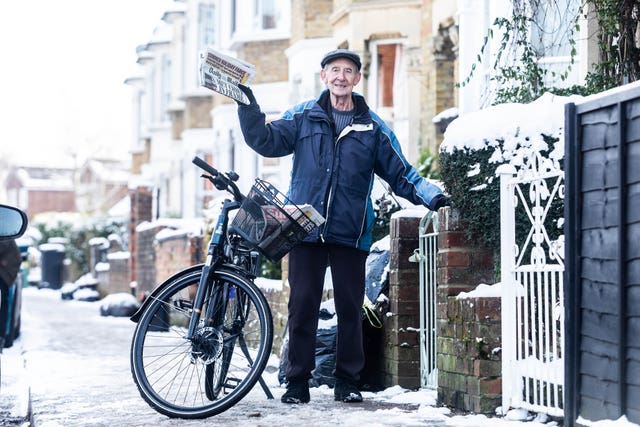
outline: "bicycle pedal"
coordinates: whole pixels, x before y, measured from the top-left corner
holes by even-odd
[[[234,378],[227,378],[225,382],[224,387],[225,391],[228,390],[232,390],[236,388],[241,381],[240,379]]]

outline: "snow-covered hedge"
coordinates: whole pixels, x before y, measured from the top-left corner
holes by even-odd
[[[546,94],[530,104],[501,104],[459,117],[450,124],[445,133],[439,156],[442,180],[452,198],[453,206],[459,211],[468,236],[479,244],[498,251],[500,240],[500,208],[499,179],[495,174],[497,167],[503,164],[512,164],[518,171],[528,158],[536,153],[542,157],[546,170],[561,169],[564,153],[564,107],[566,103],[575,101],[581,97],[563,97]],[[553,203],[547,219],[549,223],[547,229],[557,230],[558,219],[562,217],[563,205],[561,201]],[[530,224],[521,208],[516,214],[518,240],[529,231]]]

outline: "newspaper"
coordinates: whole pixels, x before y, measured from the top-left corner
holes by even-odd
[[[250,102],[246,95],[238,88],[238,84],[249,85],[251,81],[256,75],[256,70],[253,65],[244,61],[223,54],[211,48],[208,48],[201,53],[200,66],[200,85],[238,101],[248,105]]]
[[[284,210],[286,214],[278,207],[270,205],[261,206],[263,214],[263,220],[259,221],[261,232],[257,239],[258,247],[271,256],[281,256],[290,250],[292,245],[297,243],[309,233],[326,221],[310,204],[300,205],[301,206],[289,205],[285,205]],[[298,224],[300,228],[292,227],[292,221]],[[304,234],[300,235],[300,229],[304,230]]]
[[[316,210],[311,204],[305,204],[301,205],[285,205],[284,208],[288,215],[296,222],[308,233],[325,222],[324,217],[316,211]],[[289,219],[278,207],[269,205],[261,206],[266,215],[266,220],[267,224],[273,223],[280,227],[285,227]]]
[[[302,213],[303,214],[312,221],[315,226],[319,226],[326,221],[323,216],[319,213],[316,210],[312,205],[308,204],[303,204],[305,205],[300,205],[295,208],[290,205],[285,206],[285,209],[292,215],[293,219],[302,224],[307,223],[301,217]]]

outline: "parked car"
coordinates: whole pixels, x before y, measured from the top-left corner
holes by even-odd
[[[25,213],[19,209],[14,207],[0,204],[0,240],[15,239],[23,235],[28,225],[28,220]]]
[[[2,348],[11,346],[15,338],[19,335],[21,318],[21,301],[22,281],[18,266],[18,271],[6,290],[0,286],[0,353]],[[22,235],[26,229],[28,222],[25,213],[18,209],[10,206],[0,205],[0,241],[4,241],[16,239]],[[13,252],[17,251],[18,263],[22,262],[22,255],[15,244],[15,241],[13,245],[4,245],[9,247],[10,256],[16,256]]]

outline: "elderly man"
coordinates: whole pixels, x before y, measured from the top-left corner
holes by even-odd
[[[383,178],[398,195],[434,210],[446,204],[447,199],[439,188],[420,177],[403,156],[395,135],[367,105],[363,96],[352,91],[361,79],[361,59],[354,51],[339,49],[328,53],[322,58],[320,75],[327,89],[316,99],[307,101],[291,108],[279,119],[265,125],[265,117],[249,87],[240,86],[250,100],[250,105],[239,104],[238,111],[241,128],[247,144],[259,154],[268,157],[277,157],[294,154],[289,197],[293,204],[312,204],[316,210],[324,215],[325,223],[289,254],[289,269],[290,296],[288,304],[289,349],[286,375],[288,386],[281,400],[285,403],[308,403],[310,398],[308,381],[315,366],[316,331],[326,268],[331,267],[335,305],[338,320],[334,396],[336,401],[359,402],[363,400],[357,385],[364,363],[361,312],[365,288],[365,263],[372,241],[372,231],[375,217],[370,196],[375,173]]]

